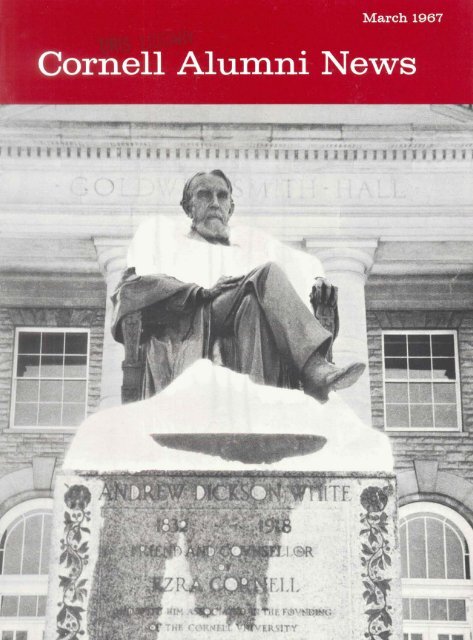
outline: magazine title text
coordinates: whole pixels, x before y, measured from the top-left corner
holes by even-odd
[[[305,50],[301,50],[299,57],[219,57],[213,51],[197,52],[189,50],[175,70],[167,71],[162,51],[141,51],[134,57],[128,57],[121,59],[114,57],[89,57],[79,58],[66,55],[61,51],[50,50],[42,53],[37,60],[40,73],[46,77],[69,76],[161,76],[174,72],[179,76],[306,76],[312,73],[312,62],[322,76],[345,75],[361,76],[366,75],[412,75],[416,73],[416,57],[363,57],[350,50],[331,51],[325,50],[320,52],[319,60],[310,60]]]

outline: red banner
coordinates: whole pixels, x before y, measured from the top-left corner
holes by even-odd
[[[292,0],[139,0],[1,0],[0,101],[4,103],[415,103],[473,103],[473,3],[469,0]]]

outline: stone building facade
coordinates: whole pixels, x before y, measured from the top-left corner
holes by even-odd
[[[369,362],[369,372],[356,387],[342,392],[346,400],[367,423],[390,434],[399,482],[406,640],[467,640],[473,627],[473,593],[469,550],[473,544],[473,125],[472,111],[464,106],[358,107],[352,106],[250,107],[35,107],[1,107],[0,111],[0,639],[31,640],[41,637],[46,589],[47,541],[54,477],[78,422],[88,413],[119,403],[122,349],[109,335],[110,295],[126,262],[126,248],[137,225],[150,214],[181,215],[178,204],[185,179],[198,170],[220,168],[233,180],[236,215],[241,223],[258,225],[296,247],[318,255],[329,277],[339,288],[342,329],[334,350],[337,364],[357,358]]]

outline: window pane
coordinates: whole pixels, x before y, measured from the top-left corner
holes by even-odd
[[[456,533],[453,532],[449,526],[446,526],[446,540],[447,562],[447,579],[464,579],[464,556],[462,546]]]
[[[431,360],[428,358],[409,358],[409,375],[410,379],[431,379]]]
[[[416,428],[433,428],[433,413],[431,405],[411,405],[410,409],[411,419],[411,427]]]
[[[37,616],[40,617],[44,617],[46,613],[46,603],[47,599],[46,596],[38,596],[38,601]]]
[[[408,335],[408,352],[410,357],[417,356],[425,356],[430,357],[431,353],[430,348],[430,335]]]
[[[453,599],[448,601],[448,619],[451,621],[466,621],[466,605],[465,600],[461,599]]]
[[[407,379],[407,359],[393,358],[385,358],[385,371],[386,379]]]
[[[428,383],[410,383],[409,385],[410,403],[432,403],[432,387],[431,383],[427,382]]]
[[[401,556],[401,560],[402,578],[406,578],[409,577],[408,572],[407,549],[407,525],[405,524],[400,527],[400,536]]]
[[[37,600],[37,596],[20,596],[19,616],[26,616],[30,617],[32,616],[36,616]]]
[[[24,332],[20,332],[18,338],[18,354],[39,354],[40,350],[40,346],[41,334],[38,332],[32,333]]]
[[[392,383],[386,383],[385,389],[386,395],[386,403],[408,403],[408,388],[407,383]]]
[[[464,635],[462,634],[453,634],[452,636],[452,640],[464,640]]]
[[[454,383],[448,383],[444,384],[433,384],[434,392],[434,398],[435,402],[442,403],[456,403],[456,389]]]
[[[445,578],[445,563],[444,540],[444,530],[443,523],[436,518],[428,517],[426,520],[427,530],[428,552],[428,577],[433,579],[436,578]]]
[[[41,558],[41,564],[40,573],[44,575],[44,574],[48,574],[49,568],[49,556],[50,546],[51,528],[52,518],[50,514],[46,513],[44,516],[44,521],[43,540]]]
[[[2,634],[2,640],[14,640],[14,632],[12,631],[3,631]]]
[[[14,422],[15,426],[36,426],[37,422],[37,404],[27,403],[17,403],[15,406],[15,417]]]
[[[39,356],[27,356],[23,355],[18,357],[17,368],[17,377],[39,377]]]
[[[447,603],[446,599],[430,599],[430,620],[447,620]]]
[[[409,546],[409,552],[410,578],[426,578],[426,550],[425,543],[424,518],[417,518],[408,522],[408,526],[409,538],[408,536]]]
[[[23,539],[23,530],[24,524],[21,520],[12,530],[10,534],[7,538],[6,546],[4,556],[3,574],[19,574],[21,571],[21,558]]]
[[[419,633],[412,633],[411,636],[411,640],[421,640],[423,639],[423,635]]]
[[[84,381],[74,380],[70,381],[66,380],[64,383],[64,402],[85,402],[86,388],[86,382]]]
[[[385,389],[386,395],[386,403],[408,403],[408,388],[407,383],[392,383],[386,383]]]
[[[15,640],[27,640],[27,631],[17,631]]]
[[[407,355],[406,340],[407,336],[403,335],[384,335],[384,352],[385,356],[389,356],[400,357]]]
[[[66,354],[87,354],[88,333],[66,333],[65,350]]]
[[[39,406],[38,426],[60,426],[61,422],[61,404],[57,403],[52,403],[48,404],[43,404]]]
[[[37,402],[38,396],[39,385],[38,381],[30,380],[18,380],[16,387],[16,397],[17,401],[22,402]]]
[[[40,402],[62,401],[62,380],[42,380],[40,387]]]
[[[434,409],[435,411],[435,422],[436,428],[447,429],[457,429],[457,409],[456,405],[435,405]]]
[[[409,422],[408,405],[386,405],[386,426],[390,428],[402,428],[409,427]]]
[[[403,615],[403,619],[405,620],[409,620],[410,618],[410,602],[408,598],[403,598],[402,601]]]
[[[438,640],[450,640],[450,638],[448,634],[438,634]]]
[[[455,362],[454,358],[433,358],[433,373],[434,379],[443,379],[454,380],[456,379],[455,372]]]
[[[64,376],[67,378],[86,378],[86,368],[87,358],[84,356],[66,356],[65,361],[65,367]]]
[[[454,335],[432,335],[432,350],[433,356],[439,356],[454,357]]]
[[[63,407],[62,426],[77,426],[84,420],[85,416],[85,409],[84,404],[80,404],[64,403]]]
[[[62,378],[63,374],[63,356],[42,356],[41,361],[41,377],[52,378]]]
[[[1,616],[10,617],[16,617],[18,609],[18,596],[1,596]]]
[[[27,518],[25,522],[25,531],[23,555],[23,561],[22,574],[39,574],[39,561],[41,534],[42,522],[42,515],[38,514]]]
[[[411,601],[411,620],[429,620],[428,603],[428,599],[413,598]]]
[[[43,333],[42,340],[42,354],[63,354],[64,350],[64,333]]]

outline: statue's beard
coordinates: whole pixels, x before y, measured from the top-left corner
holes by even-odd
[[[192,225],[192,229],[207,240],[211,242],[217,242],[225,244],[229,244],[229,239],[230,231],[228,225],[223,222],[220,218],[212,217],[198,222],[193,220]]]

